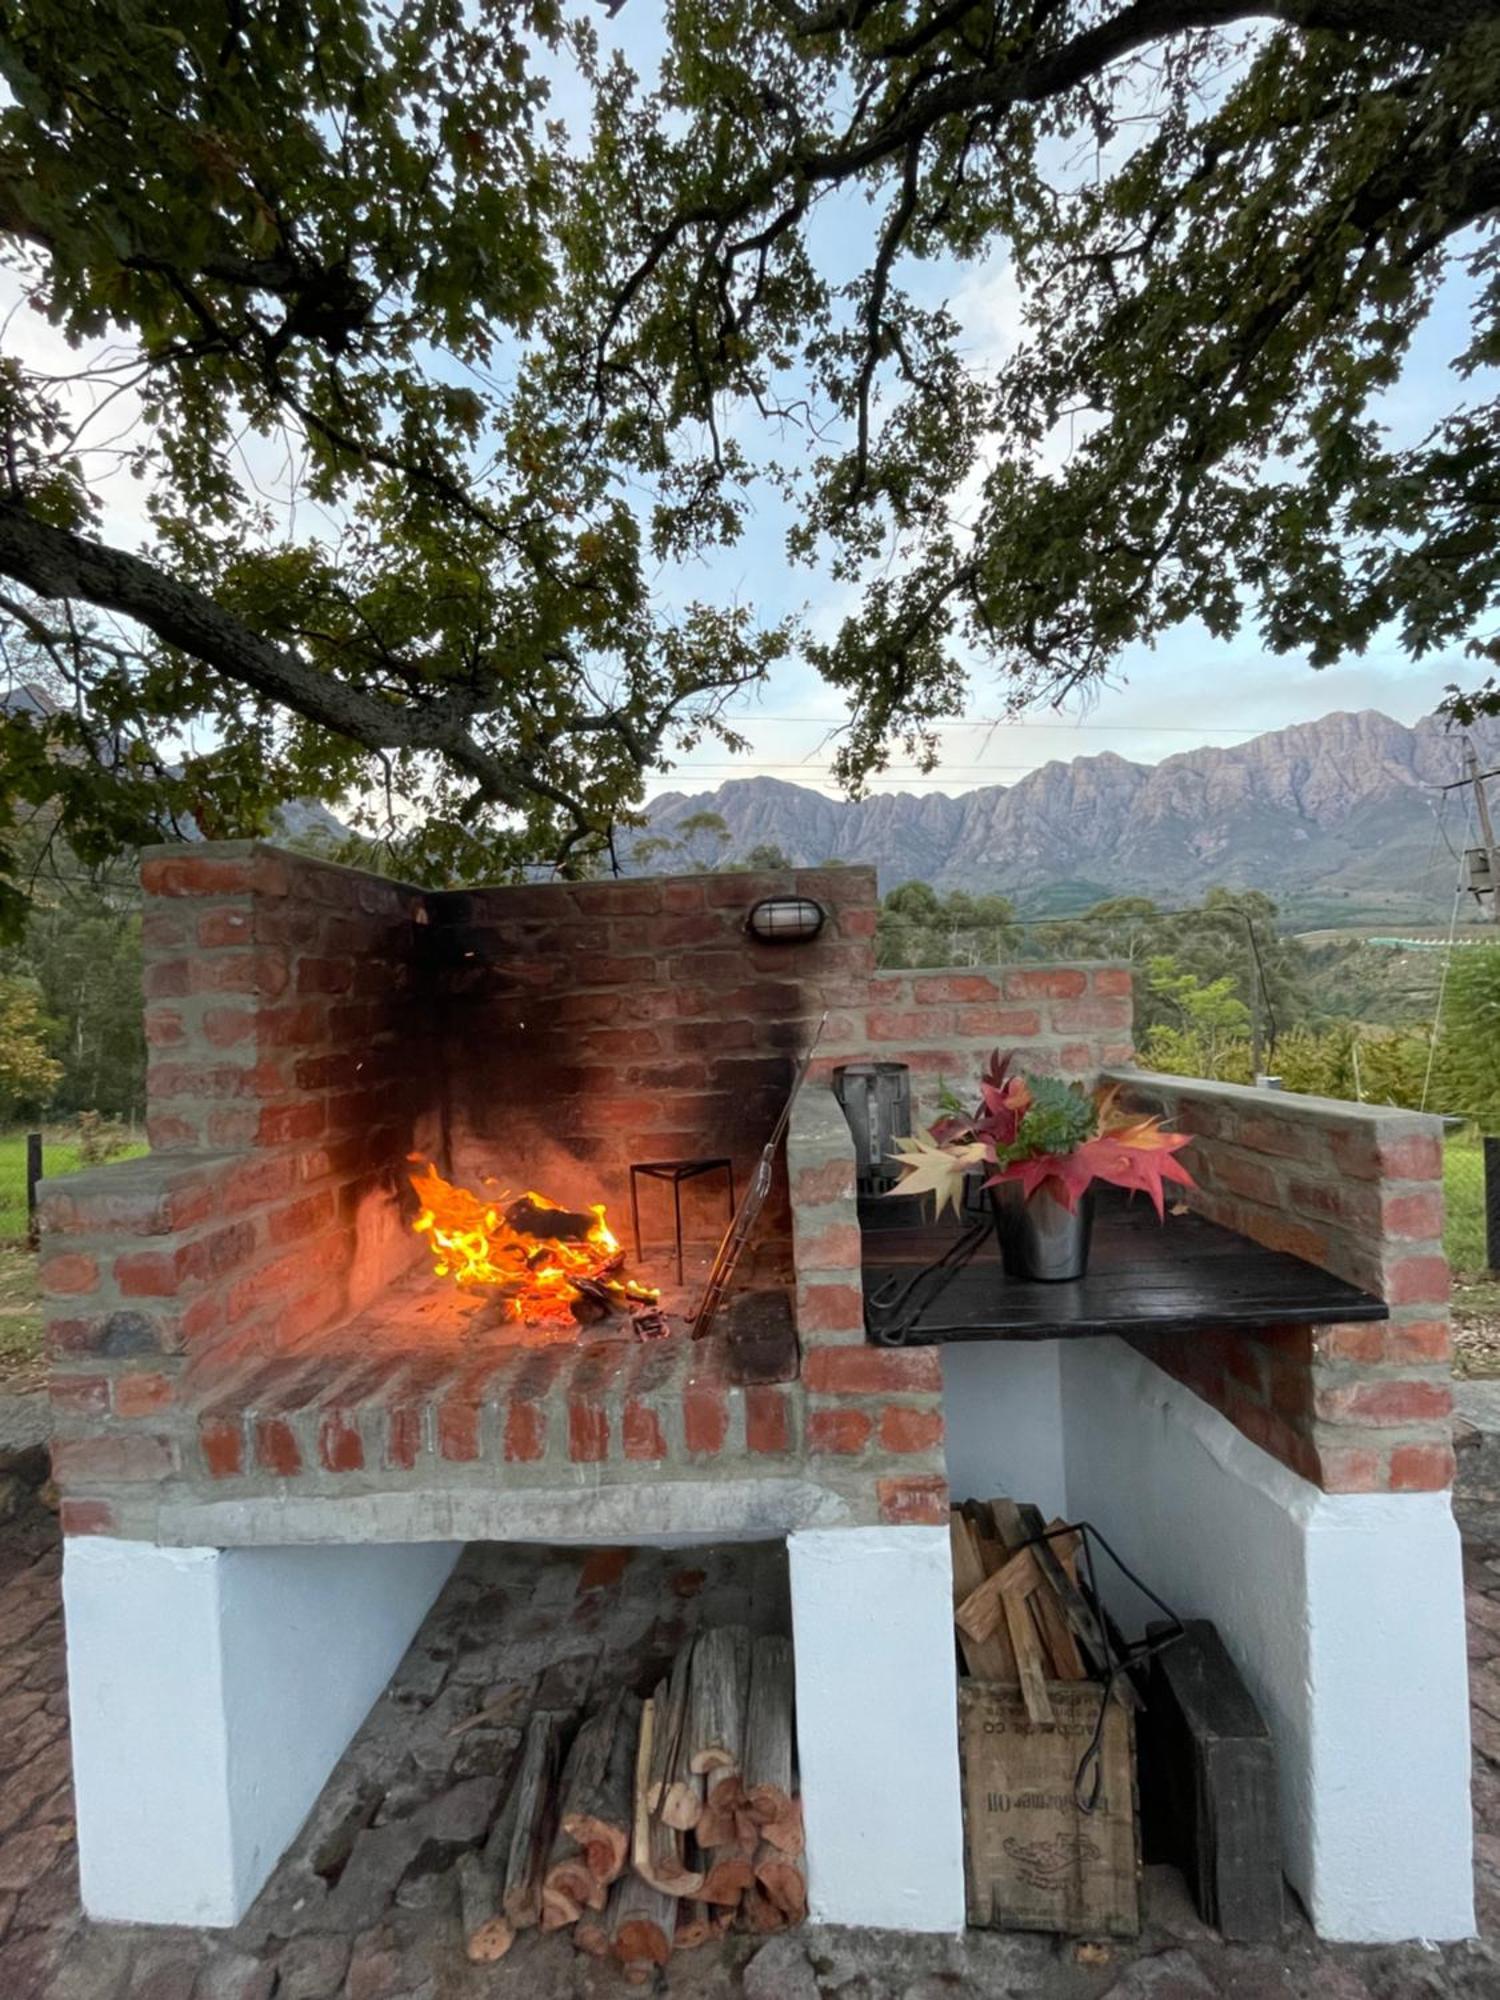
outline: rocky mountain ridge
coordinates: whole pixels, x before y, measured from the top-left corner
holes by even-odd
[[[916,878],[940,888],[1005,892],[1030,912],[1071,910],[1116,893],[1149,894],[1161,901],[1191,899],[1213,884],[1262,888],[1308,921],[1444,921],[1449,916],[1470,794],[1440,790],[1463,772],[1461,735],[1437,715],[1407,727],[1376,711],[1342,712],[1260,736],[1232,748],[1208,746],[1142,765],[1110,751],[1044,765],[1010,786],[989,786],[958,794],[889,793],[849,803],[770,777],[731,780],[711,792],[663,794],[650,805],[650,835],[668,839],[693,813],[716,812],[730,829],[727,857],[774,843],[801,866],[833,860],[873,862],[885,888]],[[1487,766],[1500,765],[1500,720],[1470,732]],[[642,873],[682,866],[682,859],[658,852],[642,864]]]

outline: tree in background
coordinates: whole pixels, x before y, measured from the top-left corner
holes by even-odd
[[[958,890],[941,897],[925,883],[914,882],[898,886],[885,896],[878,916],[877,963],[891,969],[929,965],[979,966],[998,963],[1011,956],[1018,933],[1012,901],[997,894],[972,895]]]
[[[1494,400],[1466,379],[1495,355],[1500,26],[1493,0],[914,0],[898,5],[683,0],[666,11],[660,68],[600,52],[599,9],[581,0],[283,1],[275,7],[14,0],[0,23],[0,238],[23,309],[10,313],[0,367],[0,637],[22,678],[45,663],[70,693],[57,715],[0,717],[0,828],[23,806],[54,804],[72,849],[90,862],[193,818],[208,835],[260,832],[281,799],[348,794],[417,880],[593,866],[653,769],[710,733],[738,747],[723,706],[796,645],[850,703],[837,769],[857,786],[900,744],[930,762],[937,720],[963,710],[974,664],[993,664],[1017,702],[1095,682],[1126,648],[1194,617],[1222,636],[1251,614],[1267,647],[1331,661],[1393,626],[1409,654],[1476,643],[1500,596]],[[710,557],[774,504],[786,507],[789,553],[834,580],[853,608],[831,640],[758,624],[738,601],[691,602]],[[1443,417],[1415,444],[1385,435],[1381,409],[1448,268],[1468,264],[1472,320]],[[998,358],[949,309],[943,259],[1014,292],[1020,337]],[[16,923],[26,883],[0,841],[0,918]],[[1493,683],[1454,705],[1500,707]]]
[[[1443,1107],[1473,1119],[1485,1133],[1500,1135],[1500,945],[1483,944],[1456,951],[1449,973],[1443,1011],[1441,1044]]]
[[[36,986],[16,976],[0,976],[0,1120],[9,1121],[22,1113],[37,1113],[47,1102],[62,1073],[62,1065],[48,1053],[48,1026]]]

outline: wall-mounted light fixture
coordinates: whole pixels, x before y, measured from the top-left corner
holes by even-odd
[[[763,899],[751,907],[746,920],[746,927],[752,936],[763,942],[790,944],[810,942],[818,936],[825,922],[825,911],[819,903],[807,897],[772,897]]]

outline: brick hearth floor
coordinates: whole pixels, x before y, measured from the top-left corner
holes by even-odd
[[[768,1627],[786,1620],[784,1565],[777,1550],[672,1553],[471,1550],[257,1906],[233,1934],[92,1927],[78,1913],[55,1522],[0,1462],[0,1500],[18,1503],[0,1530],[0,2000],[591,2000],[630,1992],[616,1972],[576,1953],[565,1935],[525,1937],[498,1968],[470,1967],[459,1948],[452,1859],[483,1828],[511,1728],[534,1702],[565,1707],[670,1653],[698,1622],[743,1619]],[[1295,1921],[1276,1948],[1223,1947],[1196,1921],[1172,1871],[1148,1870],[1148,1929],[1137,1946],[1085,1952],[1049,1939],[975,1932],[961,1939],[898,1940],[881,1933],[809,1930],[764,1942],[741,1937],[673,1961],[664,1989],[681,2000],[1022,2000],[1403,2000],[1500,1995],[1500,1482],[1464,1502],[1475,1704],[1475,1799],[1481,1939],[1445,1950],[1325,1948]],[[454,1725],[510,1690],[513,1714],[454,1735]]]

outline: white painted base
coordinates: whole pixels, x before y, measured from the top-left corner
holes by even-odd
[[[807,1838],[810,1915],[817,1922],[956,1934],[965,1918],[949,1543],[945,1527],[808,1530],[788,1537],[795,1654],[798,1744]]]
[[[83,1905],[95,1920],[229,1926],[243,1915],[311,1807],[325,1779],[392,1672],[460,1552],[453,1546],[214,1550],[74,1537],[66,1542],[63,1582]]]
[[[1447,1494],[1325,1495],[1251,1443],[1222,1416],[1118,1340],[1062,1342],[1062,1408],[1070,1516],[1095,1523],[1136,1571],[1182,1615],[1213,1618],[1273,1729],[1280,1760],[1284,1866],[1321,1936],[1355,1942],[1461,1938],[1473,1933],[1469,1723],[1460,1544]],[[1107,1572],[1100,1582],[1128,1629],[1159,1613]]]

